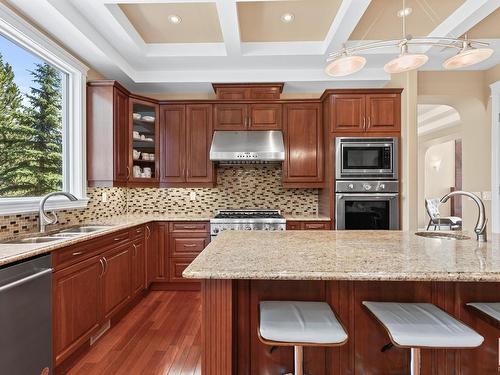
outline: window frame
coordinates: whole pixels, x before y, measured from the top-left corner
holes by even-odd
[[[55,197],[47,202],[47,209],[71,209],[87,207],[86,148],[86,79],[89,68],[52,40],[14,12],[4,4],[0,4],[0,33],[31,53],[46,61],[66,74],[63,85],[67,87],[63,94],[63,190],[68,191],[77,197],[78,201],[70,201],[64,198]],[[0,215],[16,214],[37,212],[42,197],[10,197],[0,199]]]

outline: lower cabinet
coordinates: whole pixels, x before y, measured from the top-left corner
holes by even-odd
[[[144,238],[140,238],[133,241],[132,245],[131,264],[131,288],[132,297],[136,295],[146,288],[146,246]]]
[[[286,225],[286,229],[289,230],[327,230],[331,229],[331,225],[330,221],[287,221]]]
[[[101,303],[102,279],[104,268],[101,257],[96,256],[54,273],[53,278],[53,346],[55,358],[54,362],[57,366],[80,346],[87,341],[90,336],[99,326],[101,318]]]
[[[104,320],[110,319],[112,315],[121,309],[128,301],[131,297],[131,246],[129,242],[116,248],[110,250],[104,253],[102,258],[105,264],[105,268],[102,285],[103,299],[102,303]]]

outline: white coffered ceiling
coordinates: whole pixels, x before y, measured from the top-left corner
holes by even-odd
[[[350,45],[391,36],[395,38],[400,36],[400,20],[395,13],[401,6],[402,0],[124,0],[6,0],[13,6],[106,76],[119,80],[130,89],[139,92],[210,92],[210,82],[251,82],[286,81],[285,90],[291,92],[318,92],[326,88],[345,87],[382,87],[390,77],[383,70],[383,65],[397,54],[396,50],[379,49],[367,53],[368,63],[365,69],[351,76],[336,79],[326,76],[324,69],[328,53],[341,47],[344,42]],[[494,30],[500,21],[500,0],[407,0],[407,5],[414,9],[408,31],[422,32],[432,36],[461,36],[472,28],[475,37],[491,42],[496,52],[492,58],[473,69],[488,69],[500,62],[500,42]],[[440,70],[442,61],[455,52],[436,49],[426,51],[430,56],[429,63],[423,67],[427,70]],[[286,25],[280,19],[280,14],[293,13],[294,21]],[[183,21],[177,25],[170,24],[167,17],[172,14],[179,15]]]

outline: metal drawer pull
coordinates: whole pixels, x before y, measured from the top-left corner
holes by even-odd
[[[181,228],[186,229],[195,229],[199,228],[199,226],[193,225],[186,225]]]
[[[114,238],[114,241],[118,241],[122,240],[122,238]]]
[[[198,245],[195,244],[184,244],[184,247],[194,247]]]
[[[100,278],[104,275],[105,269],[105,267],[103,259],[101,259],[103,258],[99,259],[99,261],[101,265],[102,270],[100,275],[99,278]]]
[[[149,239],[151,235],[151,231],[149,227],[149,225],[147,225],[146,228],[146,233],[147,231],[146,235],[146,239]]]
[[[142,231],[142,229],[136,229],[136,233],[141,233]]]
[[[83,251],[76,251],[78,252],[73,252],[72,255],[75,256],[83,254]]]
[[[137,245],[135,244],[133,244],[134,250],[134,256],[138,255],[137,254]]]

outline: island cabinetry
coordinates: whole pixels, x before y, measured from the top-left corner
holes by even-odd
[[[389,132],[399,132],[401,127],[401,106],[400,97],[401,89],[384,89],[380,90],[327,90],[323,96],[328,98],[328,102],[324,104],[329,106],[330,122],[329,126],[330,132],[339,133],[366,133]]]
[[[372,374],[405,374],[409,372],[410,360],[409,349],[394,347],[381,351],[390,341],[386,331],[362,305],[362,301],[428,302],[436,305],[474,329],[486,339],[479,348],[462,350],[422,350],[422,374],[436,374],[440,375],[455,374],[496,374],[498,370],[498,341],[500,330],[484,321],[474,312],[467,309],[465,303],[473,301],[498,301],[499,282],[384,281],[314,280],[218,280],[204,279],[202,283],[203,375],[229,375],[233,374],[256,375],[268,373],[287,373],[293,368],[293,349],[289,347],[280,347],[273,350],[258,339],[258,303],[264,300],[290,300],[325,301],[330,305],[345,328],[349,338],[345,345],[333,348],[306,347],[304,351],[304,365],[306,373],[325,375],[366,374],[368,368]]]
[[[161,169],[160,178],[162,186],[176,186],[180,187],[195,186],[213,186],[216,181],[214,164],[209,160],[209,154],[212,137],[212,104],[190,104],[186,105],[172,104],[167,104],[160,107],[160,128],[161,140],[160,144],[161,154]]]
[[[286,224],[286,229],[289,230],[327,230],[331,229],[331,226],[330,221],[287,221]]]
[[[280,130],[282,127],[282,105],[277,103],[255,103],[251,104],[239,103],[224,103],[215,105],[215,115],[214,130],[224,130],[239,131],[250,130]]]
[[[293,188],[319,188],[324,186],[323,131],[321,117],[321,107],[320,103],[295,103],[284,105],[284,119],[283,128],[285,147],[285,159],[283,163],[283,186]]]

